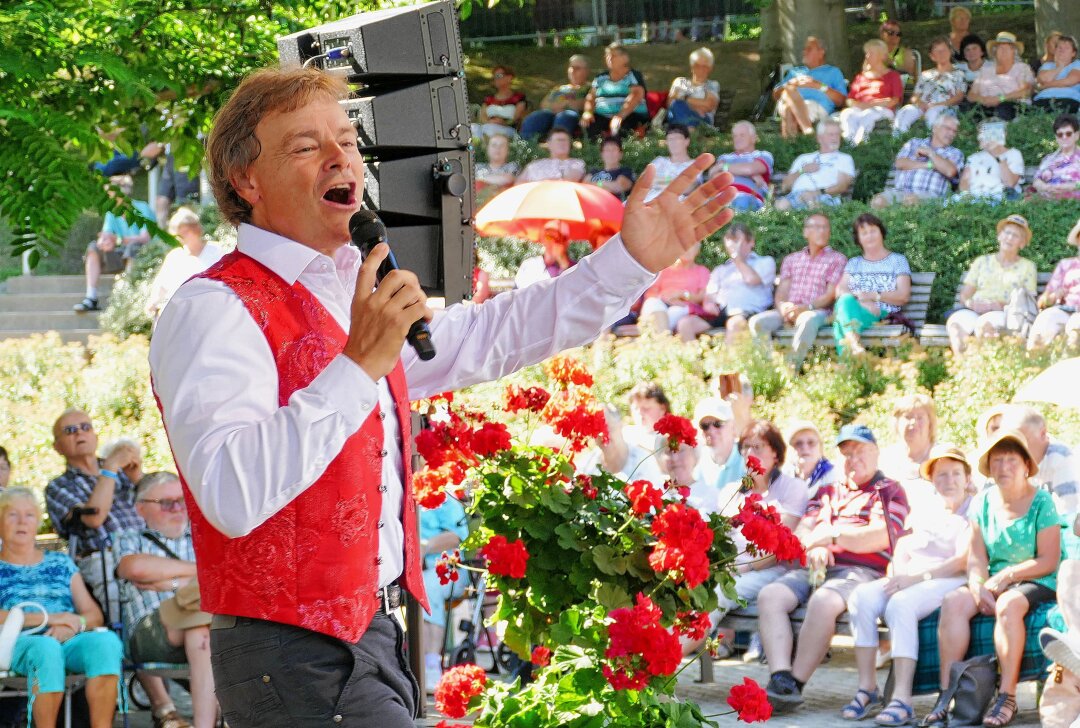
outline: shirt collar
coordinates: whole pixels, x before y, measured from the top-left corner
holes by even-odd
[[[319,259],[330,260],[339,268],[354,270],[358,267],[361,255],[358,250],[350,245],[341,246],[331,258],[308,246],[244,222],[238,228],[237,249],[267,267],[291,286],[307,268]]]

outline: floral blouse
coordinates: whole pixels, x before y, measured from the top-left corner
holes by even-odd
[[[963,279],[963,285],[974,287],[975,291],[972,297],[977,300],[1004,304],[1008,302],[1013,290],[1017,288],[1024,288],[1034,295],[1036,291],[1037,281],[1037,272],[1035,264],[1029,259],[1021,258],[1008,267],[1002,266],[996,254],[986,254],[975,259]]]
[[[1080,257],[1070,257],[1059,262],[1055,268],[1046,288],[1047,292],[1060,292],[1064,293],[1063,305],[1080,308]]]
[[[1059,150],[1044,157],[1040,164],[1036,177],[1050,184],[1063,184],[1080,185],[1080,149],[1076,149],[1071,155],[1066,155]],[[1073,199],[1080,199],[1080,189],[1074,189],[1058,193],[1058,196]]]
[[[959,93],[967,92],[967,83],[963,70],[956,68],[943,72],[935,68],[924,71],[916,84],[913,95],[917,96],[922,102],[934,104],[943,103]]]

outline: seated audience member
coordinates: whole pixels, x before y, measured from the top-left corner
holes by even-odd
[[[1020,184],[1024,171],[1023,157],[1020,151],[1006,146],[1006,123],[999,121],[984,121],[979,125],[978,134],[979,151],[968,158],[960,178],[959,192],[954,199],[973,198],[988,201],[996,201],[1018,199],[1021,194]]]
[[[625,201],[634,184],[635,176],[631,168],[622,164],[623,155],[622,144],[620,137],[606,137],[600,143],[600,156],[603,163],[603,168],[590,171],[586,181],[601,187],[615,195],[621,200]]]
[[[194,548],[182,487],[177,475],[167,472],[156,472],[145,476],[137,485],[136,510],[145,522],[147,528],[126,530],[116,534],[113,546],[124,602],[124,618],[128,654],[137,663],[155,662],[188,664],[191,670],[190,689],[195,728],[211,728],[216,725],[218,711],[210,655],[210,614],[185,607],[198,599]],[[162,687],[149,695],[156,724],[185,726],[166,689]],[[183,599],[176,593],[183,588]]]
[[[594,139],[604,135],[621,136],[645,126],[650,122],[645,96],[646,90],[644,76],[631,67],[629,54],[625,47],[616,42],[606,46],[604,59],[607,70],[596,76],[587,95],[580,121],[590,138]]]
[[[819,330],[828,319],[835,297],[836,286],[842,276],[847,258],[830,247],[831,223],[824,214],[817,213],[805,218],[803,225],[803,237],[808,242],[805,248],[783,258],[774,297],[774,308],[756,314],[749,319],[748,326],[755,338],[768,338],[784,325],[794,327],[791,356],[796,367],[800,366],[817,336]]]
[[[1059,261],[1055,267],[1051,277],[1043,293],[1038,300],[1040,311],[1033,324],[1028,338],[1028,348],[1032,349],[1047,345],[1064,330],[1071,340],[1075,339],[1080,328],[1080,315],[1076,315],[1080,308],[1080,254]],[[1080,221],[1067,234],[1067,242],[1080,249]]]
[[[690,313],[701,315],[705,312],[702,306],[710,276],[709,268],[696,263],[695,259],[700,250],[700,242],[687,250],[670,266],[661,271],[655,282],[645,292],[639,321],[657,331],[672,332],[680,320]]]
[[[802,53],[803,65],[791,68],[773,90],[772,95],[777,104],[776,112],[781,121],[781,133],[784,138],[794,138],[801,134],[809,135],[814,132],[815,125],[827,119],[845,99],[847,94],[847,83],[840,69],[825,62],[826,48],[818,38],[811,36],[806,39]]]
[[[541,108],[525,117],[521,125],[521,136],[525,139],[534,139],[544,137],[554,128],[562,128],[574,135],[579,131],[580,118],[589,89],[589,61],[584,55],[576,54],[570,57],[567,72],[568,82],[555,87],[541,101]]]
[[[545,143],[550,157],[535,160],[526,165],[516,179],[515,184],[520,184],[548,180],[563,180],[579,182],[584,178],[586,167],[584,160],[570,157],[572,140],[569,132],[560,128],[555,128],[550,132]]]
[[[713,125],[714,115],[719,103],[719,82],[709,78],[714,66],[714,55],[709,49],[702,47],[690,53],[690,77],[675,77],[668,93],[666,123],[692,127],[702,124]]]
[[[200,174],[188,168],[177,169],[176,161],[171,151],[167,146],[167,151],[154,204],[157,224],[161,227],[166,227],[173,205],[191,205],[196,207],[200,204],[201,190]]]
[[[9,486],[12,468],[10,458],[8,452],[4,447],[0,446],[0,492]]]
[[[748,489],[741,478],[726,484],[717,496],[718,511],[731,519],[738,514],[746,499],[753,494],[761,496],[762,504],[774,506],[780,515],[782,523],[790,529],[795,529],[806,510],[808,496],[805,482],[781,471],[787,449],[782,436],[773,423],[765,420],[753,420],[740,437],[739,450],[742,457],[754,456],[760,460],[764,473],[753,472],[749,473],[752,484]],[[762,589],[788,571],[790,565],[778,562],[774,556],[747,553],[747,542],[739,528],[730,533],[736,548],[735,590],[739,598],[752,605]],[[710,616],[713,625],[718,625],[727,613],[738,606],[738,601],[730,599],[718,590],[718,607]],[[722,641],[720,651],[730,656],[732,649]]]
[[[107,210],[104,217],[102,228],[95,241],[89,244],[84,256],[84,267],[86,282],[86,294],[83,300],[72,307],[78,313],[99,310],[98,283],[102,274],[120,273],[129,268],[138,252],[150,239],[149,231],[142,220],[131,222]],[[133,180],[128,174],[110,177],[108,189],[110,197],[116,198],[115,187],[126,197],[130,198],[133,190]],[[141,200],[129,200],[134,209],[148,220],[155,220],[155,213],[147,203]]]
[[[844,462],[845,482],[821,487],[810,502],[796,532],[807,551],[808,568],[793,569],[763,588],[758,596],[759,631],[771,674],[766,690],[771,704],[778,713],[790,710],[803,702],[802,689],[826,654],[835,631],[835,621],[847,608],[847,601],[855,587],[881,579],[890,560],[894,542],[903,531],[909,508],[901,485],[885,477],[878,468],[878,448],[872,432],[864,425],[845,425],[835,440]],[[793,634],[788,615],[802,604],[808,605],[804,623],[816,626],[800,632],[796,653],[792,661]]]
[[[1076,114],[1080,109],[1080,63],[1077,59],[1077,41],[1071,36],[1061,35],[1056,42],[1052,60],[1043,61],[1036,76],[1036,87],[1038,91],[1034,97],[1033,103],[1037,107],[1052,111]]]
[[[693,163],[694,159],[689,154],[690,131],[686,126],[677,124],[670,124],[666,132],[666,143],[668,151],[668,156],[658,156],[649,163],[655,170],[652,184],[645,197],[646,203],[660,195],[674,179]],[[686,193],[690,192],[693,188],[689,188]]]
[[[710,486],[718,491],[728,483],[740,480],[746,473],[745,462],[737,447],[737,432],[734,411],[730,403],[718,397],[708,397],[699,401],[695,408],[694,417],[703,436],[700,454],[695,468],[694,479]]]
[[[43,728],[56,728],[65,688],[65,673],[80,674],[87,678],[85,692],[93,728],[112,726],[118,694],[118,678],[121,672],[122,645],[114,632],[96,629],[104,625],[103,616],[70,557],[63,553],[39,550],[36,546],[36,535],[41,524],[41,511],[35,494],[27,488],[8,488],[0,496],[0,617],[6,620],[9,610],[25,600],[39,603],[48,611],[48,628],[43,634],[21,635],[16,639],[11,668],[15,674],[29,677],[35,684],[31,712],[34,725]],[[43,617],[36,610],[28,609],[25,614],[25,626],[40,626]]]
[[[1054,60],[1058,40],[1064,36],[1062,32],[1057,30],[1053,30],[1048,33],[1044,39],[1044,51],[1039,60],[1040,65]]]
[[[899,74],[888,65],[888,48],[883,41],[872,39],[863,44],[864,56],[862,70],[850,83],[845,105],[839,115],[843,138],[853,145],[861,144],[880,120],[892,120],[903,97],[903,82]]]
[[[1019,59],[1023,52],[1023,43],[1018,41],[1013,33],[1002,31],[986,45],[992,60],[982,67],[969,88],[967,99],[971,107],[986,116],[995,116],[1007,122],[1015,118],[1018,106],[1030,104],[1035,77],[1029,65]]]
[[[543,229],[541,243],[544,249],[542,255],[526,258],[520,265],[514,279],[516,288],[524,288],[535,283],[556,277],[574,264],[569,258],[569,226],[566,221],[553,220],[546,223]]]
[[[424,613],[423,638],[426,689],[432,692],[442,674],[442,657],[447,619],[447,602],[464,593],[467,574],[459,572],[459,579],[442,585],[436,571],[436,563],[444,552],[452,553],[469,534],[468,521],[462,502],[449,496],[440,507],[434,509],[420,508],[419,527],[420,548],[424,560],[423,577],[431,608],[429,613]]]
[[[954,58],[957,66],[964,74],[964,78],[968,88],[977,79],[988,62],[988,56],[984,42],[977,34],[969,34],[961,41],[961,59]],[[970,104],[966,99],[960,103],[960,110],[969,110]]]
[[[501,133],[489,135],[486,147],[487,162],[475,164],[475,181],[478,207],[482,205],[500,192],[512,186],[520,169],[517,163],[509,160],[510,140],[506,135]]]
[[[704,518],[719,510],[718,497],[720,489],[713,485],[697,479],[696,474],[699,455],[697,448],[684,443],[680,445],[678,450],[673,452],[667,447],[662,448],[657,456],[660,469],[669,483],[690,489],[686,503],[700,512]]]
[[[654,426],[661,417],[670,412],[670,403],[660,384],[643,382],[635,386],[628,394],[631,423],[624,424],[616,409],[608,404],[604,410],[610,436],[607,442],[599,441],[597,450],[592,457],[578,464],[579,472],[594,474],[598,467],[625,479],[644,479],[656,485],[664,485],[666,477],[660,468],[658,457],[660,444]]]
[[[708,171],[708,178],[726,170],[734,176],[733,185],[739,192],[730,205],[733,209],[754,211],[762,208],[766,199],[774,165],[773,156],[769,151],[756,149],[758,137],[755,126],[750,121],[740,121],[733,126],[731,131],[733,152],[717,155],[715,165]]]
[[[956,6],[950,9],[949,15],[950,31],[948,37],[950,51],[953,55],[953,60],[959,63],[965,60],[963,52],[965,39],[969,37],[969,30],[972,17],[970,10],[962,6]]]
[[[1022,215],[1012,214],[997,223],[998,252],[977,257],[972,263],[964,277],[959,296],[962,308],[951,314],[946,323],[952,350],[958,356],[964,352],[967,338],[971,336],[996,336],[1006,325],[1004,310],[1018,288],[1025,290],[1034,298],[1037,286],[1037,272],[1035,264],[1030,260],[1021,256],[1021,252],[1030,242],[1032,233],[1027,221]]]
[[[1080,510],[1080,494],[1077,487],[1080,482],[1080,467],[1071,448],[1048,434],[1045,417],[1036,410],[1026,405],[1013,404],[1003,408],[999,428],[1017,430],[1025,437],[1028,451],[1039,470],[1031,479],[1036,486],[1052,495],[1059,513],[1072,514]]]
[[[843,481],[845,475],[824,454],[824,447],[820,432],[815,424],[809,421],[797,421],[788,424],[786,441],[794,456],[784,468],[785,473],[806,483],[808,497],[813,499],[821,486],[832,485]]]
[[[197,214],[189,208],[181,207],[171,217],[168,224],[168,232],[181,240],[181,246],[172,250],[166,255],[158,272],[152,282],[145,309],[154,321],[179,287],[191,277],[204,271],[223,257],[224,251],[218,246],[206,241],[201,223]]]
[[[927,481],[922,475],[922,467],[929,458],[936,441],[938,419],[934,401],[928,394],[916,393],[903,396],[896,403],[892,412],[894,435],[898,438],[896,442],[881,451],[879,466],[888,477],[900,483],[904,487],[909,499],[909,503],[914,509],[916,495],[929,495],[921,492]]]
[[[1033,190],[1039,195],[1048,199],[1080,199],[1080,151],[1077,146],[1080,123],[1074,114],[1062,114],[1056,118],[1053,124],[1058,150],[1049,154],[1042,159],[1032,185]]]
[[[820,149],[816,152],[803,154],[796,158],[781,185],[782,196],[774,201],[774,208],[781,211],[814,208],[822,205],[833,206],[841,204],[843,195],[851,189],[856,173],[853,159],[849,154],[839,151],[841,140],[841,128],[839,123],[827,118],[817,124],[817,141]]]
[[[885,245],[886,229],[883,222],[873,214],[863,213],[853,223],[853,235],[863,254],[848,260],[842,277],[837,285],[837,300],[834,306],[834,335],[839,350],[846,346],[853,355],[865,352],[860,340],[860,332],[897,311],[911,298],[911,272],[909,262],[904,255],[891,251]]]
[[[936,66],[922,72],[915,85],[910,101],[896,112],[894,123],[894,133],[898,134],[907,132],[913,124],[922,117],[929,128],[942,113],[955,113],[957,107],[964,98],[967,86],[963,71],[954,66],[948,40],[944,35],[931,40],[929,56]]]
[[[684,341],[691,341],[711,328],[721,326],[726,327],[727,339],[730,343],[747,330],[747,321],[753,315],[767,308],[771,303],[773,285],[776,271],[774,258],[754,253],[755,238],[753,230],[743,223],[734,223],[724,231],[724,245],[730,259],[712,271],[702,306],[702,315],[691,314],[681,319],[676,328],[679,335]]]
[[[1002,427],[984,444],[979,461],[979,471],[992,479],[993,485],[978,494],[968,509],[971,527],[966,585],[947,595],[942,605],[938,632],[941,690],[947,688],[951,666],[965,657],[970,641],[970,620],[979,614],[995,617],[994,644],[1000,670],[998,695],[983,718],[983,726],[1003,726],[1011,723],[1017,711],[1015,695],[1026,637],[1025,615],[1036,606],[1056,599],[1056,575],[1061,555],[1060,517],[1050,494],[1035,487],[1029,480],[1039,470],[1022,432]],[[948,707],[940,697],[926,723],[940,722]]]
[[[964,155],[958,148],[951,146],[959,127],[958,119],[950,115],[941,115],[933,122],[930,138],[912,138],[905,143],[899,152],[894,163],[895,175],[893,185],[874,197],[870,206],[880,209],[894,203],[915,204],[925,200],[944,199],[951,191],[951,184],[958,179],[964,165]]]
[[[933,483],[935,498],[932,504],[913,508],[909,532],[897,540],[887,577],[856,587],[847,602],[854,642],[860,689],[841,713],[845,719],[858,720],[867,716],[874,705],[880,702],[875,664],[878,642],[878,619],[883,618],[890,631],[894,684],[891,701],[874,719],[880,725],[903,725],[913,722],[912,688],[919,651],[919,622],[940,607],[946,595],[964,584],[970,529],[966,514],[974,490],[969,463],[959,447],[937,446],[921,468],[921,477]]]
[[[914,51],[902,44],[902,31],[898,21],[890,19],[882,22],[879,28],[879,39],[886,45],[886,54],[888,66],[906,77],[911,77],[915,75],[917,70]]]
[[[485,96],[480,107],[478,123],[473,123],[471,130],[473,138],[480,138],[496,134],[502,134],[512,138],[517,137],[517,129],[525,116],[526,98],[524,94],[512,88],[514,73],[508,66],[498,65],[492,69],[492,84],[495,92]]]
[[[112,533],[121,530],[143,528],[143,522],[135,508],[135,488],[124,470],[138,458],[138,452],[128,447],[119,448],[106,459],[97,458],[98,438],[90,419],[86,413],[77,409],[68,409],[60,415],[53,426],[54,448],[65,460],[66,470],[45,487],[45,502],[54,529],[59,537],[67,539],[78,535],[78,550],[75,557],[83,578],[99,603],[105,606],[110,619],[117,618],[120,614],[118,589],[111,575],[115,565],[105,563],[112,555],[108,548]],[[96,513],[82,515],[76,524],[72,514],[75,507],[96,509]]]

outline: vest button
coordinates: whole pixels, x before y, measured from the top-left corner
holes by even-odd
[[[385,525],[383,520],[379,520],[377,524],[377,527],[381,529]]]
[[[383,557],[379,556],[377,556],[375,561],[377,565],[381,565],[383,562]]]
[[[385,420],[386,418],[386,413],[381,411],[378,414],[378,419],[381,420]]]
[[[262,677],[262,681],[265,683],[270,683],[271,679],[271,678],[268,674],[264,674]]]
[[[389,488],[385,485],[381,485],[379,486],[378,487],[378,491],[381,492],[386,492]]]
[[[388,450],[384,449],[382,449],[379,454],[380,454],[380,457],[386,457],[388,454]]]
[[[343,717],[341,714],[337,714],[333,716],[333,721],[336,723],[340,723],[343,721]]]

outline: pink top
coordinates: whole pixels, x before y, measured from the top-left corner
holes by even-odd
[[[690,266],[674,265],[662,270],[654,283],[645,291],[644,298],[662,298],[673,295],[677,295],[683,292],[700,293],[705,291],[711,274],[707,267],[697,264]]]
[[[1055,268],[1046,288],[1047,292],[1064,292],[1064,305],[1080,308],[1080,257],[1071,257],[1060,261]]]
[[[805,481],[782,473],[772,482],[762,498],[762,504],[775,506],[781,516],[793,516],[801,520],[809,500],[809,493]],[[719,493],[718,500],[721,514],[730,518],[736,515],[743,504],[746,494],[738,492],[743,482],[735,481],[726,485]],[[745,553],[748,542],[743,537],[740,529],[732,532],[731,537],[737,551],[736,564],[748,563],[762,557]]]
[[[967,547],[970,536],[970,522],[965,515],[971,498],[963,504],[958,513],[949,513],[940,497],[935,499],[933,507],[927,503],[917,513],[913,512],[908,520],[911,532],[897,540],[896,554],[903,553],[922,570],[930,569],[939,565],[963,552]]]
[[[871,102],[886,98],[895,98],[898,104],[903,95],[903,82],[900,75],[895,71],[890,70],[884,76],[871,78],[861,72],[852,81],[849,87],[848,98],[861,102]]]

